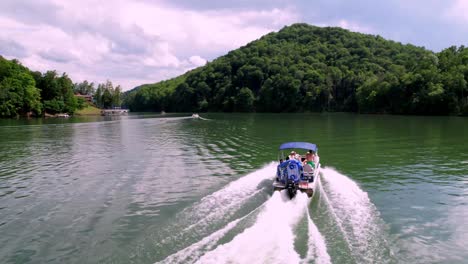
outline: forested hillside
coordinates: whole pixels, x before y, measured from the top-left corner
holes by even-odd
[[[8,60],[0,56],[0,117],[36,116],[40,116],[46,113],[52,114],[59,113],[67,113],[72,114],[78,109],[85,107],[85,102],[83,98],[75,96],[75,94],[88,95],[94,96],[96,105],[103,108],[109,108],[113,106],[120,106],[121,102],[121,90],[120,86],[114,87],[110,81],[98,85],[97,89],[94,88],[94,83],[90,83],[86,81],[79,83],[73,83],[66,73],[60,75],[55,71],[48,71],[45,73],[34,71],[34,72],[23,66],[16,60]]]
[[[0,56],[0,117],[9,117],[30,112],[41,113],[42,109],[42,105],[40,101],[40,91],[37,87],[34,79],[29,70],[21,65],[16,61],[9,61]]]
[[[411,45],[407,45],[383,39],[382,37],[351,32],[340,28],[323,28],[302,24],[296,24],[284,28],[276,33],[271,33],[207,64],[174,79],[154,84],[140,86],[127,93],[125,102],[131,110],[144,111],[192,111],[291,112],[314,111],[346,111],[372,113],[414,114],[468,114],[468,49],[464,47],[451,47],[437,53]]]

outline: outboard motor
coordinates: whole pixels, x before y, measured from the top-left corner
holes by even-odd
[[[290,199],[294,198],[297,193],[297,185],[293,183],[295,182],[289,181],[288,182],[286,187],[287,189],[288,195],[290,198]]]
[[[295,160],[288,160],[279,165],[277,175],[280,181],[285,185],[285,189],[287,189],[288,194],[291,199],[296,195],[298,188],[299,181],[301,177],[302,173],[302,165],[299,161]]]

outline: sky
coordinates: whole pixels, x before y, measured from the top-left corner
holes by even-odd
[[[318,26],[338,26],[357,32],[377,35],[404,43],[409,43],[436,51],[455,45],[468,45],[468,0],[269,0],[114,0],[110,1],[94,0],[0,0],[0,55],[10,59],[16,58],[32,70],[66,72],[76,83],[85,80],[100,83],[110,79],[115,85],[120,84],[125,91],[142,84],[155,82],[175,77],[259,38],[263,35],[295,23],[307,23]]]

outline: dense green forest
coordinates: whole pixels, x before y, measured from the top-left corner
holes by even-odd
[[[78,109],[85,107],[85,99],[75,96],[75,94],[88,95],[94,96],[96,105],[103,108],[108,108],[114,106],[120,106],[122,93],[120,86],[114,87],[110,81],[98,85],[97,89],[94,88],[94,83],[89,83],[85,81],[81,83],[74,83],[65,72],[61,76],[55,71],[47,71],[46,73],[34,72],[23,66],[16,60],[8,60],[0,56],[0,117],[35,116],[40,116],[46,113],[52,114],[59,113],[68,113],[72,114]]]
[[[75,94],[85,95],[89,95],[93,96],[93,102],[97,107],[107,109],[114,107],[120,107],[122,103],[122,89],[120,85],[114,86],[110,80],[106,81],[106,83],[98,84],[96,89],[94,83],[90,83],[86,80],[81,83],[77,83],[73,85],[73,90]]]
[[[227,111],[252,112],[345,111],[368,113],[464,115],[468,114],[468,47],[451,47],[437,53],[411,45],[405,45],[376,36],[357,33],[334,27],[323,28],[302,24],[295,24],[284,28],[276,33],[271,33],[207,64],[176,78],[154,84],[143,85],[126,93],[125,104],[133,111]]]

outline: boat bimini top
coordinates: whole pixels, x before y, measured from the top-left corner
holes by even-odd
[[[317,153],[318,149],[316,145],[316,144],[305,142],[288,142],[280,145],[279,150],[292,149],[302,149],[311,150],[316,153]]]

